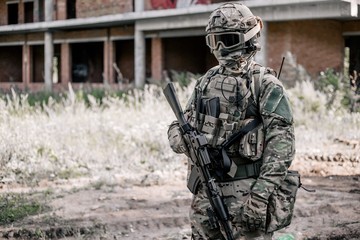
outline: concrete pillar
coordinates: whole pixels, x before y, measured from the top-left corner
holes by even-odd
[[[22,71],[23,81],[24,87],[29,87],[31,80],[32,71],[31,73],[32,66],[32,63],[31,48],[26,42],[23,46],[23,62]]]
[[[267,66],[268,62],[267,55],[268,42],[267,41],[267,32],[268,24],[267,22],[263,22],[263,30],[262,28],[261,33],[260,39],[259,41],[261,46],[261,50],[258,52],[257,53],[255,57],[255,61],[256,61],[262,65],[265,66]]]
[[[145,0],[134,0],[135,2],[135,12],[140,12],[144,11],[144,4]]]
[[[109,60],[110,58],[109,67],[109,82],[110,84],[115,83],[115,70],[113,66],[116,60],[115,58],[116,58],[115,50],[115,45],[113,41],[109,40]]]
[[[34,0],[34,8],[33,12],[34,18],[34,22],[39,22],[40,20],[40,11],[39,0]]]
[[[104,58],[103,65],[103,70],[104,68],[103,75],[103,83],[109,83],[109,42],[108,38],[104,41],[103,48],[103,60]]]
[[[135,87],[138,88],[142,88],[145,84],[146,74],[145,67],[146,69],[145,58],[145,54],[146,50],[145,43],[144,32],[138,29],[136,23],[135,24],[135,40],[134,38],[135,44],[134,54],[135,58],[135,67],[134,71],[135,77]],[[140,12],[144,11],[144,0],[134,0],[135,6],[135,12]]]
[[[135,63],[135,86],[136,88],[140,88],[144,87],[145,83],[146,75],[145,67],[146,69],[145,57],[146,49],[144,33],[143,31],[139,30],[135,23],[135,40],[134,38],[135,44],[134,43],[135,49],[134,48]]]
[[[52,75],[53,69],[53,58],[54,54],[53,43],[53,35],[51,31],[46,31],[44,35],[44,53],[45,57],[44,62],[44,70],[45,86],[45,90],[50,91],[52,90],[52,86],[53,82],[52,79],[53,73]],[[51,22],[53,17],[53,1],[51,0],[46,0],[45,3],[45,21],[47,22]]]
[[[44,74],[45,86],[45,90],[50,91],[52,90],[52,86],[53,82],[52,83],[53,63],[53,57],[54,53],[53,44],[53,37],[51,32],[50,31],[46,31],[44,35],[45,41],[44,39],[45,44],[44,49],[45,47],[44,54]]]
[[[114,83],[114,72],[113,63],[115,62],[114,55],[115,57],[113,43],[110,38],[110,30],[108,30],[107,37],[107,38],[104,43],[104,83]]]
[[[18,4],[18,20],[19,24],[21,24],[25,22],[24,6],[24,2],[21,0],[20,0]]]
[[[152,59],[151,63],[151,67],[152,79],[159,81],[162,79],[162,75],[164,62],[163,55],[163,48],[162,39],[159,37],[154,37],[156,38],[152,38],[151,45],[151,59]]]
[[[48,22],[52,21],[53,19],[53,0],[45,0],[45,21]]]
[[[61,80],[61,84],[65,87],[67,87],[68,83],[71,82],[71,68],[72,64],[71,59],[71,52],[69,43],[62,43],[61,46],[61,75],[60,73]]]

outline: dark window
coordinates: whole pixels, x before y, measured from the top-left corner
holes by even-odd
[[[34,3],[32,2],[26,2],[24,3],[25,19],[25,23],[29,23],[34,22]]]
[[[32,47],[32,58],[33,63],[32,67],[32,74],[33,74],[32,78],[32,82],[44,82],[44,45],[35,45],[33,46]]]
[[[115,42],[116,50],[116,60],[115,64],[116,64],[115,70],[116,78],[116,82],[128,80],[133,80],[134,78],[134,41],[132,40],[120,40],[122,41],[117,41]],[[123,79],[120,78],[122,77]]]
[[[8,12],[8,24],[18,24],[18,3],[9,3],[7,4]]]
[[[67,0],[67,19],[76,18],[76,0]]]
[[[350,80],[350,85],[355,94],[360,95],[360,36],[349,36],[345,38],[345,47],[348,48],[349,52],[348,59],[345,60],[349,62],[348,63]],[[354,111],[360,107],[360,99],[356,100],[356,99],[357,98],[353,99],[352,108],[351,110]]]
[[[360,36],[350,36],[345,39],[345,46],[349,48],[350,52],[349,61],[349,71],[351,75],[355,69],[359,74],[360,70]]]
[[[91,42],[89,43],[75,43],[71,44],[72,66],[72,82],[78,82],[99,83],[103,83],[103,56],[104,42]]]
[[[39,12],[38,10],[39,19],[40,23],[42,21],[44,21],[45,15],[45,10],[44,12],[45,7],[44,4],[45,4],[44,0],[39,0]]]
[[[22,46],[1,46],[0,49],[0,82],[22,82]]]

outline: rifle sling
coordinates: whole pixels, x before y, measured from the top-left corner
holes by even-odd
[[[238,131],[233,134],[221,145],[222,161],[222,169],[218,169],[216,172],[217,175],[222,178],[225,176],[224,174],[228,173],[231,169],[232,164],[234,164],[231,159],[227,156],[226,150],[240,138],[246,134],[250,131],[256,128],[262,121],[256,118]],[[238,179],[242,179],[254,176],[258,174],[258,170],[251,170],[255,169],[253,163],[243,166],[244,169],[240,171],[236,170],[232,175]],[[197,188],[200,182],[201,182],[199,174],[195,167],[190,172],[187,187],[193,194],[197,194]],[[258,169],[259,167],[255,168]]]
[[[236,173],[233,171],[237,169],[234,165],[232,168],[233,163],[234,164],[228,156],[226,152],[226,150],[230,147],[238,140],[249,132],[257,127],[261,122],[261,120],[257,118],[255,118],[255,119],[236,132],[231,135],[221,146],[222,160],[222,166],[224,168],[220,171],[219,175],[223,175],[223,173],[229,173],[231,170],[231,176],[232,176]]]
[[[257,127],[261,122],[261,120],[257,118],[254,119],[254,120],[247,124],[242,128],[231,135],[227,140],[222,143],[221,148],[226,150],[238,140],[249,132]]]

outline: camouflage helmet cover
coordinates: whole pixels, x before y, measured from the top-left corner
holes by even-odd
[[[262,26],[262,22],[260,17],[254,16],[250,9],[244,5],[240,3],[225,3],[213,11],[210,15],[208,24],[206,28],[206,33],[215,33],[232,31],[243,32],[245,33],[257,26],[259,23],[258,30],[252,37],[259,33]]]

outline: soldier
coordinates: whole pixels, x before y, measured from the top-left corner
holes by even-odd
[[[261,18],[253,15],[249,8],[240,3],[225,3],[211,13],[207,27],[206,43],[220,64],[211,69],[197,81],[196,87],[184,111],[188,122],[200,133],[205,135],[208,142],[208,147],[213,164],[212,172],[215,176],[217,186],[221,189],[222,197],[229,213],[232,231],[235,239],[271,239],[274,231],[290,224],[292,212],[295,198],[294,194],[289,197],[284,197],[280,200],[273,198],[279,195],[279,187],[283,185],[295,153],[294,140],[293,118],[287,95],[281,83],[276,77],[273,70],[262,66],[254,61],[254,55],[261,49],[258,40],[262,26]],[[190,216],[192,231],[192,239],[226,239],[219,225],[214,224],[207,210],[210,206],[203,187],[199,182],[193,163],[189,161],[188,187],[194,195],[191,207]],[[188,145],[179,127],[179,123],[175,121],[169,126],[168,135],[171,148],[177,153],[184,153],[188,155]],[[226,153],[231,161],[230,165],[223,160],[219,151],[227,139],[240,130],[244,131],[244,136],[226,148]],[[278,204],[285,204],[291,209],[277,214],[277,210],[285,207]],[[298,184],[295,179],[293,183],[297,190]]]

